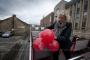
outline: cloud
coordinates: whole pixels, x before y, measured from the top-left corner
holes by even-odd
[[[12,15],[15,14],[17,15],[17,17],[26,22],[32,24],[39,24],[41,19],[42,19],[42,17],[47,15],[48,14],[53,11],[54,7],[60,0],[0,0],[0,19],[4,19],[4,18]]]

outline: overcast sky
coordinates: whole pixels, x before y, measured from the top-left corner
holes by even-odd
[[[42,16],[45,16],[51,12],[52,12],[56,4],[60,1],[62,0],[0,0],[0,20],[4,19],[13,15],[14,14],[16,14],[16,16],[25,22],[29,23],[30,24],[39,24],[40,20],[44,17]],[[67,0],[65,1],[69,1],[71,0]]]

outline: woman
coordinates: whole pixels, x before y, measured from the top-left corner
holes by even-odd
[[[72,28],[72,24],[67,22],[66,16],[64,15],[60,15],[58,20],[54,22],[51,26],[47,27],[49,29],[54,29],[55,31],[56,39],[59,43],[60,44],[60,48],[58,51],[53,54],[53,60],[59,60],[59,52],[60,50],[61,48],[62,49],[64,54],[66,58],[66,60],[70,58],[71,56],[70,51],[69,51],[71,46],[70,35],[71,37]]]

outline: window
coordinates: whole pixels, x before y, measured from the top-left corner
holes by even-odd
[[[77,14],[79,14],[80,10],[80,8],[77,8]]]
[[[72,16],[72,11],[70,11],[70,16]]]
[[[79,29],[78,28],[78,23],[75,23],[75,30]]]
[[[82,22],[82,30],[85,30],[86,25],[86,21],[87,17],[85,15]]]
[[[88,0],[84,0],[84,12],[87,12],[88,6]]]

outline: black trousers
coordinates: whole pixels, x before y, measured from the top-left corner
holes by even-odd
[[[71,54],[69,50],[70,49],[62,49],[65,57],[66,59],[67,60],[70,58],[71,58]],[[53,60],[59,60],[59,54],[60,48],[58,51],[53,54]]]

